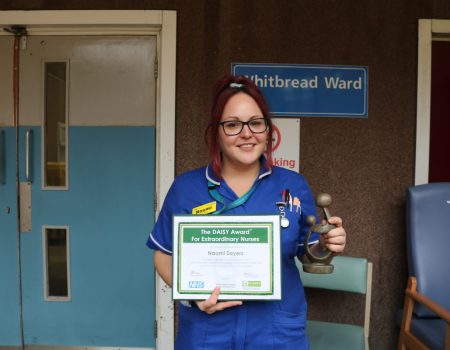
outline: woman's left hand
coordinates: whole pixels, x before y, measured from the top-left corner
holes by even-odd
[[[226,301],[222,302],[217,300],[220,294],[220,288],[216,287],[208,299],[201,301],[195,301],[199,309],[204,312],[208,314],[212,314],[216,312],[221,311],[228,308],[242,305],[242,301]]]
[[[339,217],[331,217],[327,222],[336,226],[336,227],[327,233],[320,236],[319,243],[322,248],[326,248],[335,254],[339,254],[343,252],[346,244],[346,234],[345,230],[342,226],[342,219]]]

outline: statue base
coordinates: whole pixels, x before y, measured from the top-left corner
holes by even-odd
[[[334,269],[334,266],[330,264],[312,263],[304,263],[303,266],[303,271],[307,273],[324,274],[328,274],[333,273]]]

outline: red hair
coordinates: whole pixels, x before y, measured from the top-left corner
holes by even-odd
[[[222,169],[220,146],[218,140],[218,129],[226,103],[234,95],[240,92],[245,93],[252,97],[259,107],[263,114],[263,116],[266,120],[268,125],[266,156],[267,160],[266,165],[270,169],[272,165],[272,141],[273,127],[267,105],[261,92],[253,81],[243,76],[226,75],[217,83],[213,99],[213,103],[210,116],[210,121],[205,131],[205,139],[209,147],[209,152],[214,174],[217,178],[221,179],[221,167]]]

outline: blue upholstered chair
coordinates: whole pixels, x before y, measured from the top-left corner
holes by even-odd
[[[365,350],[369,349],[368,341],[369,333],[372,274],[372,264],[366,260],[368,259],[343,256],[338,256],[333,259],[334,271],[332,274],[313,274],[303,272],[301,264],[298,260],[296,261],[300,272],[303,285],[306,287],[348,292],[357,293],[365,295],[365,310],[364,325],[356,325],[340,323],[325,322],[314,320],[308,318],[306,331],[310,342],[310,350]]]
[[[406,233],[409,275],[408,283],[406,291],[398,345],[398,349],[450,349],[450,192],[450,183],[433,183],[411,187],[407,192],[407,218]]]

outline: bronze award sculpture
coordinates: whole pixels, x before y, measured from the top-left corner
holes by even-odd
[[[310,214],[307,218],[307,222],[310,227],[305,239],[305,253],[309,261],[304,263],[303,264],[303,270],[308,273],[325,274],[333,273],[334,266],[330,263],[333,258],[333,253],[327,249],[323,250],[323,253],[318,256],[311,251],[308,244],[310,236],[314,231],[321,234],[325,234],[337,226],[328,223],[328,219],[332,216],[327,208],[331,205],[332,200],[330,194],[322,193],[316,197],[316,206],[322,208],[324,218],[327,222],[324,224],[316,224],[316,217]]]

